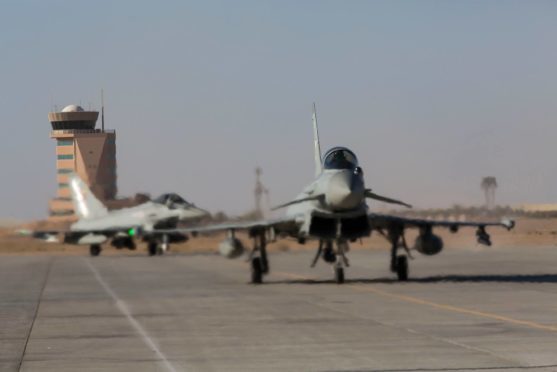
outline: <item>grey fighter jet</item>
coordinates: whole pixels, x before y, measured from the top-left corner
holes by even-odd
[[[318,240],[319,245],[311,266],[315,266],[320,257],[333,266],[337,284],[344,282],[344,269],[350,265],[347,256],[349,243],[368,236],[375,231],[387,239],[391,246],[390,268],[402,282],[408,278],[408,260],[410,250],[404,237],[405,230],[411,228],[419,229],[419,234],[415,242],[414,249],[423,255],[436,255],[443,249],[442,239],[433,233],[433,227],[442,227],[456,233],[460,227],[475,227],[478,244],[491,245],[490,237],[486,231],[487,226],[500,226],[511,230],[514,226],[514,222],[510,220],[498,223],[486,222],[465,222],[443,221],[407,218],[370,212],[366,200],[371,199],[411,207],[401,201],[378,195],[365,186],[364,173],[353,151],[345,147],[334,147],[321,156],[316,114],[314,106],[313,119],[315,170],[315,180],[299,195],[292,201],[279,206],[277,208],[287,207],[285,216],[281,218],[251,222],[224,224],[199,228],[177,230],[182,233],[197,233],[211,231],[228,231],[228,237],[220,244],[219,249],[224,256],[231,258],[241,255],[244,249],[242,242],[235,237],[235,232],[241,230],[247,231],[255,243],[250,253],[251,267],[251,279],[253,283],[262,283],[263,275],[269,272],[269,267],[266,248],[267,242],[273,241],[279,237],[293,237],[303,244],[309,239]]]
[[[188,236],[178,232],[167,234],[158,234],[157,229],[164,229],[176,228],[178,222],[196,220],[207,216],[208,212],[195,206],[174,193],[164,194],[155,199],[133,207],[110,211],[97,199],[87,186],[76,174],[70,176],[69,181],[74,209],[79,219],[70,226],[69,230],[54,230],[29,232],[33,237],[49,241],[57,241],[57,235],[62,234],[64,243],[90,246],[90,255],[97,256],[101,253],[101,244],[110,240],[112,246],[119,248],[136,249],[135,239],[140,238],[147,242],[149,255],[163,254],[169,247],[169,243],[184,242]]]

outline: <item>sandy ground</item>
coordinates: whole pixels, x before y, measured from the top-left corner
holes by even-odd
[[[557,246],[557,219],[519,219],[516,228],[509,232],[501,228],[492,228],[488,230],[491,235],[494,247],[549,246]],[[0,233],[0,254],[28,254],[33,255],[37,254],[60,255],[82,255],[88,252],[87,247],[45,242],[31,238],[18,236],[15,232],[18,228],[1,228]],[[191,253],[207,253],[216,252],[219,243],[224,237],[223,233],[210,236],[202,236],[192,239],[185,243],[172,245],[171,249],[176,252]],[[445,229],[437,229],[436,233],[443,238],[446,248],[457,247],[473,247],[477,246],[475,239],[475,229],[464,228],[454,235]],[[269,245],[269,251],[283,251],[312,249],[316,247],[314,242],[303,245],[292,239],[282,239]],[[375,233],[371,237],[352,244],[351,249],[383,249],[388,248],[388,243],[379,234]],[[144,243],[139,243],[137,251],[118,250],[106,245],[103,254],[136,254],[146,252],[146,247]],[[411,230],[407,231],[407,240],[411,246],[417,232]],[[249,247],[250,242],[247,236],[239,234],[239,238]]]

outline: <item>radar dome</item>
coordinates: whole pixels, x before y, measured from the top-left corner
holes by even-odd
[[[63,112],[84,112],[84,110],[81,106],[77,105],[69,105],[65,107],[64,107],[62,111]]]

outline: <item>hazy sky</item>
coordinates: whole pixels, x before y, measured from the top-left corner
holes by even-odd
[[[557,202],[557,47],[557,1],[180,1],[13,1],[0,4],[0,122],[2,126],[0,217],[34,218],[47,216],[47,201],[56,194],[55,142],[49,138],[48,111],[73,103],[99,108],[101,87],[105,90],[107,127],[117,129],[118,184],[121,196],[143,191],[156,194],[172,190],[210,211],[222,210],[235,215],[253,207],[254,167],[259,164],[264,170],[264,181],[275,204],[291,200],[313,176],[311,105],[316,100],[323,146],[345,145],[355,150],[365,171],[367,185],[379,193],[402,199],[419,207],[480,203],[483,197],[479,186],[482,176],[493,175],[498,179],[497,201],[504,204],[531,202]]]

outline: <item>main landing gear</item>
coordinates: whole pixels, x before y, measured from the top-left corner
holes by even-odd
[[[91,256],[95,257],[100,255],[102,249],[100,245],[98,244],[92,244],[94,245],[90,245],[90,256]]]
[[[408,257],[411,258],[409,250],[403,233],[403,229],[399,228],[390,228],[387,239],[391,242],[391,259],[390,266],[391,272],[396,273],[399,281],[406,281],[408,278],[409,265],[408,264]],[[407,254],[398,254],[398,248],[403,248]]]
[[[252,234],[254,245],[249,257],[251,264],[251,283],[256,284],[261,284],[263,281],[263,276],[269,273],[269,266],[267,256],[267,251],[266,249],[267,241],[264,230],[263,232],[260,232]]]
[[[334,241],[328,240],[320,240],[317,252],[310,266],[314,268],[317,262],[320,257],[326,262],[333,265],[335,281],[337,284],[341,284],[345,282],[344,268],[349,266],[349,262],[346,256],[346,253],[349,249],[348,241],[341,239]]]

